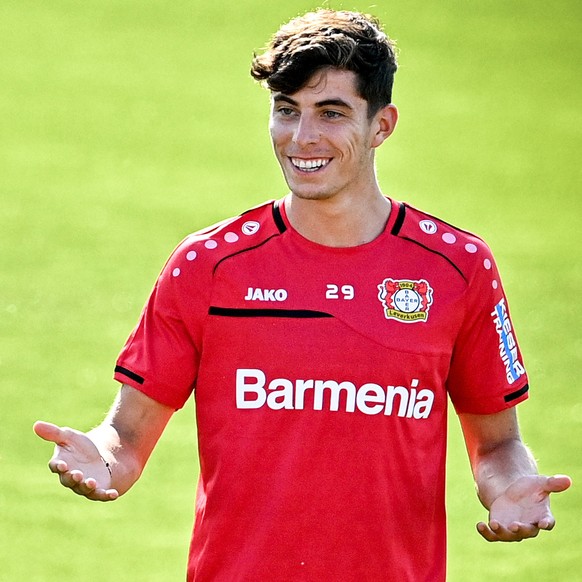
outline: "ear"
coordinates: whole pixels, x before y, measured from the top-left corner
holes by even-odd
[[[371,146],[375,148],[379,147],[394,131],[398,120],[398,110],[396,106],[392,104],[389,104],[378,111],[375,115],[373,124],[376,131],[372,137],[372,142]]]

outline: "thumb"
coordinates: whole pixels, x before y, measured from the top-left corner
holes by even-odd
[[[33,426],[33,430],[37,436],[47,441],[60,445],[64,444],[66,442],[65,431],[58,426],[54,424],[42,421],[36,421]]]
[[[566,490],[572,485],[572,481],[570,477],[566,475],[555,475],[547,478],[546,483],[544,489],[549,493],[557,492],[561,492]]]

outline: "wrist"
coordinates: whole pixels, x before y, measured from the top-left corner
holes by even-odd
[[[112,471],[110,463],[106,461],[104,457],[101,454],[100,457],[103,463],[107,469],[109,473],[110,477],[112,477]]]

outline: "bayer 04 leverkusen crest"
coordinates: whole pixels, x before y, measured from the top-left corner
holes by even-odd
[[[384,308],[384,314],[387,319],[395,319],[407,323],[425,322],[428,319],[429,309],[433,301],[433,291],[429,283],[425,280],[395,280],[387,277],[378,287],[379,291],[378,298],[381,302]]]

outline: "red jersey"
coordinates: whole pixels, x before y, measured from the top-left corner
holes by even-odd
[[[329,248],[307,240],[290,226],[281,203],[269,203],[187,238],[174,252],[160,276],[138,324],[118,359],[115,378],[176,409],[195,393],[199,444],[200,476],[187,579],[199,581],[440,581],[446,579],[445,468],[447,394],[458,412],[489,414],[504,410],[527,397],[527,381],[498,272],[490,251],[481,239],[394,200],[386,230],[372,242],[351,248]]]

